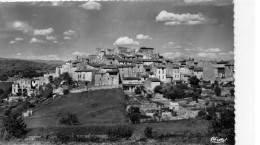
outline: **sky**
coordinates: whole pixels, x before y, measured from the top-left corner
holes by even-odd
[[[93,1],[75,2],[48,2],[0,3],[0,57],[26,59],[59,60],[67,60],[75,58],[77,56],[85,56],[95,53],[95,48],[114,48],[118,46],[126,46],[136,48],[142,47],[142,46],[155,48],[155,52],[159,53],[168,58],[189,57],[203,59],[233,59],[234,54],[233,1],[229,0],[155,0],[151,1],[131,1],[109,2],[101,1],[97,2]]]

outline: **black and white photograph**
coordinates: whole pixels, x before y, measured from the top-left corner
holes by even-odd
[[[236,79],[240,77],[235,77],[237,72],[235,55],[235,25],[234,8],[235,4],[233,0],[163,0],[141,1],[137,0],[121,1],[93,1],[54,1],[0,2],[0,144],[78,144],[133,145],[137,144],[148,145],[156,144],[169,145],[213,145],[217,144],[226,145],[233,145],[237,144],[235,137],[236,111]]]

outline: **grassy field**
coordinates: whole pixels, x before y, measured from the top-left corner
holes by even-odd
[[[79,127],[91,125],[113,125],[122,124],[126,121],[125,114],[125,110],[124,105],[125,103],[123,90],[119,89],[108,89],[106,90],[99,90],[87,92],[83,92],[74,94],[69,94],[65,96],[61,96],[60,98],[55,98],[52,102],[41,108],[33,113],[33,115],[24,119],[26,123],[28,128],[33,128],[44,127],[42,128],[58,127],[56,114],[61,113],[68,112],[76,114],[81,124]]]
[[[207,120],[197,119],[193,119],[189,120],[182,120],[166,122],[147,123],[135,124],[127,124],[134,128],[134,132],[133,136],[138,138],[143,136],[143,132],[146,127],[149,126],[153,128],[153,131],[155,131],[160,134],[164,134],[169,133],[176,134],[180,133],[189,132],[193,134],[199,133],[204,134],[207,130],[208,122]],[[68,135],[75,134],[80,135],[84,135],[93,134],[100,135],[105,134],[107,129],[112,126],[116,126],[119,124],[108,125],[110,124],[99,124],[101,125],[82,126],[62,127],[39,128],[32,128],[29,134],[30,135],[41,135],[45,134],[61,132]]]

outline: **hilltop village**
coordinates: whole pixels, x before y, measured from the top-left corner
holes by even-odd
[[[71,78],[69,86],[67,80],[60,80],[50,91],[48,95],[53,98],[46,97],[39,100],[35,99],[31,99],[31,102],[37,101],[44,102],[40,106],[48,103],[57,96],[64,95],[68,93],[76,93],[95,90],[106,89],[121,88],[127,97],[127,113],[137,107],[141,115],[139,122],[173,120],[192,118],[198,116],[199,111],[206,108],[209,104],[215,106],[221,102],[226,102],[234,104],[234,93],[230,93],[234,86],[234,61],[197,61],[191,58],[187,59],[177,59],[173,60],[165,58],[159,54],[155,54],[153,48],[142,47],[138,49],[134,49],[125,47],[118,47],[114,49],[103,49],[97,48],[96,53],[85,57],[78,57],[74,60],[68,61],[60,66],[56,67],[55,73],[48,73],[41,77],[29,79],[23,78],[16,80],[12,85],[12,91],[6,101],[25,100],[29,98],[34,98],[39,94],[40,90],[45,90],[52,87],[47,85],[56,80],[65,73]],[[31,108],[23,113],[24,118],[33,114]],[[214,86],[219,87],[221,93],[216,95],[214,92]],[[179,94],[174,92],[178,92],[174,87],[181,88]],[[196,82],[192,84],[191,79]]]

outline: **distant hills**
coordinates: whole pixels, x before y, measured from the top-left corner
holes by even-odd
[[[29,78],[43,76],[44,73],[53,72],[55,72],[55,67],[63,63],[62,61],[58,61],[54,60],[55,61],[49,60],[51,61],[37,60],[24,60],[8,58],[0,58],[0,81],[4,81],[8,80],[9,77],[12,77],[17,76]]]
[[[64,63],[66,61],[58,60],[29,60],[32,61],[42,63],[51,64],[52,66],[52,64],[56,65],[60,65]]]

